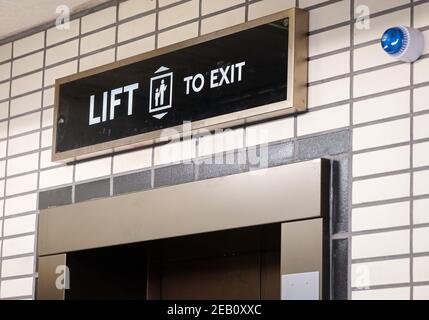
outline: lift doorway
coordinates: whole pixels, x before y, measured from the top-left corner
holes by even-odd
[[[246,173],[196,182],[112,198],[48,209],[41,212],[39,226],[39,274],[37,292],[37,299],[253,299],[280,299],[285,297],[300,298],[287,286],[300,285],[299,281],[309,274],[317,274],[317,284],[312,284],[313,295],[316,287],[318,298],[329,297],[329,234],[327,217],[329,192],[329,161],[312,161],[268,169],[264,174]],[[63,282],[58,282],[60,266],[67,266],[68,272]],[[158,200],[166,198],[171,201],[165,203]],[[121,216],[115,212],[122,207]]]

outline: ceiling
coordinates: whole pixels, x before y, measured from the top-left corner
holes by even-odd
[[[57,16],[56,8],[61,5],[69,6],[71,14],[90,8],[102,3],[110,1],[108,0],[0,0],[0,41],[5,38],[30,29],[39,25],[50,22],[55,20]]]

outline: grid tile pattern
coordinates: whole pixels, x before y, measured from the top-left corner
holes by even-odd
[[[429,105],[426,98],[429,91],[429,48],[420,61],[412,65],[395,62],[380,51],[377,40],[385,29],[395,24],[413,25],[422,29],[429,44],[429,0],[264,0],[218,1],[204,0],[130,0],[122,2],[112,1],[88,12],[73,16],[70,30],[58,30],[52,24],[35,29],[33,33],[0,44],[0,299],[33,298],[34,291],[37,208],[80,200],[78,191],[103,182],[103,196],[164,185],[176,180],[183,181],[249,170],[233,164],[223,170],[197,166],[181,167],[180,161],[219,152],[238,153],[251,151],[254,146],[267,143],[270,166],[331,155],[347,168],[345,199],[341,209],[346,215],[334,235],[334,248],[349,247],[348,256],[336,256],[333,266],[346,260],[349,270],[347,275],[339,275],[335,288],[347,283],[348,299],[429,299],[429,217],[427,210],[429,203],[429,136],[428,127]],[[285,9],[297,6],[310,10],[309,110],[306,114],[239,128],[215,138],[207,137],[115,155],[67,166],[50,162],[52,131],[53,85],[56,78],[64,76]],[[355,26],[361,4],[370,7],[370,29]],[[139,174],[142,180],[136,181],[134,174]]]

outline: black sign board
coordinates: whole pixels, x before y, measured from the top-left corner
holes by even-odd
[[[96,151],[109,150],[133,143],[155,142],[161,135],[163,129],[181,126],[185,122],[191,122],[195,129],[216,127],[216,122],[221,122],[223,126],[230,121],[257,119],[258,115],[280,110],[282,114],[303,110],[305,103],[294,103],[298,100],[293,98],[296,80],[291,69],[295,69],[296,54],[291,48],[291,44],[296,46],[296,35],[291,33],[291,29],[296,29],[294,9],[228,30],[155,51],[110,65],[58,80],[56,86],[55,132],[53,160],[62,160],[74,158]],[[265,110],[260,107],[269,105],[271,109]],[[285,102],[283,106],[278,106],[279,102]],[[307,78],[305,73],[301,78]]]

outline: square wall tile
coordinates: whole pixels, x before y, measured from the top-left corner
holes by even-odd
[[[378,289],[372,290],[361,290],[352,292],[352,300],[410,300],[410,287],[401,287],[399,288]]]
[[[349,104],[316,111],[311,111],[305,114],[298,116],[298,121],[297,125],[298,129],[298,135],[301,136],[319,132],[327,131],[335,129],[349,126],[350,122],[350,107]]]
[[[398,60],[388,55],[381,47],[379,43],[355,49],[354,52],[354,71],[357,71],[394,62]]]
[[[162,165],[164,164],[178,162],[194,158],[195,156],[195,139],[188,139],[184,141],[172,141],[166,144],[155,147],[154,152],[154,165]]]
[[[429,76],[427,71],[429,67],[429,58],[424,58],[426,59],[421,59],[414,63],[414,83],[416,84],[424,82],[429,81]]]
[[[43,107],[53,106],[54,102],[54,100],[55,88],[52,88],[48,89],[44,89],[43,92]]]
[[[351,273],[352,281],[352,287],[363,288],[370,286],[392,284],[405,283],[410,281],[410,259],[398,259],[394,260],[391,260],[353,264]],[[369,278],[365,279],[366,275]]]
[[[43,68],[43,66],[44,52],[38,52],[22,58],[13,61],[13,68],[12,73],[13,77],[15,77],[35,70]]]
[[[215,0],[217,1],[209,0],[202,0],[202,14],[204,15],[226,9],[230,7],[235,6],[240,4],[244,4],[245,0]],[[278,2],[277,0],[276,5]]]
[[[9,135],[12,136],[20,134],[31,131],[40,129],[41,112],[35,112],[30,114],[11,119],[9,122]]]
[[[119,25],[118,30],[118,42],[122,42],[142,35],[154,32],[155,30],[155,23],[156,17],[155,13],[150,15],[142,17],[123,24]]]
[[[129,43],[119,46],[117,52],[117,56],[118,60],[123,59],[140,54],[150,51],[155,49],[155,38],[156,37],[152,36],[151,37],[145,38]]]
[[[414,173],[414,195],[424,195],[429,194],[429,170],[425,171],[419,171]]]
[[[186,25],[163,32],[159,33],[158,38],[158,47],[162,47],[183,41],[190,39],[198,36],[198,23],[194,22]]]
[[[421,5],[416,6],[414,12],[414,19],[415,27],[418,28],[424,27],[429,25],[429,3],[421,3]]]
[[[72,183],[73,179],[73,166],[65,166],[63,167],[57,168],[49,170],[45,170],[40,172],[40,177],[39,188],[49,188],[55,186],[63,185]]]
[[[429,209],[428,211],[429,205],[429,199],[423,199],[421,200],[415,200],[414,203],[413,217],[413,221],[415,225],[429,223]]]
[[[119,20],[121,20],[139,14],[152,10],[154,10],[156,6],[156,1],[152,0],[127,0],[129,1],[121,2],[119,5]]]
[[[55,46],[49,49],[47,49],[46,54],[46,64],[47,66],[66,60],[73,58],[78,56],[79,42],[79,40],[73,40],[57,46]]]
[[[42,72],[38,72],[19,78],[18,78],[12,81],[12,86],[11,93],[12,97],[15,96],[28,92],[33,91],[39,89],[41,89],[42,85]]]
[[[350,56],[349,52],[343,52],[345,53],[340,53],[318,59],[313,59],[309,61],[309,82],[313,82],[337,76],[346,74],[350,72]]]
[[[289,139],[294,137],[294,117],[288,117],[286,118],[253,125],[246,127],[246,147],[253,146],[281,140],[285,139]]]
[[[346,78],[338,80],[332,81],[316,85],[311,85],[308,89],[308,107],[310,108],[318,106],[321,106],[349,99],[350,97],[350,78]]]
[[[9,101],[5,101],[5,102],[0,103],[0,120],[2,120],[8,118],[9,114]]]
[[[411,109],[410,108],[410,93],[407,89],[407,91],[400,92],[392,94],[385,95],[378,97],[364,100],[360,101],[354,103],[353,116],[354,124],[358,124],[373,121],[384,119],[409,113]]]
[[[375,1],[371,0],[355,0],[355,8],[357,8],[360,6],[366,6],[370,9],[370,13],[372,14],[392,8],[411,3],[410,2],[410,0],[379,0]]]
[[[250,4],[249,9],[249,20],[255,19],[275,13],[284,10],[291,8],[295,6],[295,0],[284,0],[280,1],[276,0],[265,0]]]
[[[115,60],[115,48],[114,50],[113,48],[108,50],[102,51],[92,55],[84,57],[85,58],[80,59],[80,70],[78,71],[82,71],[98,67],[99,66],[114,62]]]
[[[18,40],[14,42],[13,54],[14,58],[30,52],[35,51],[44,47],[44,42],[45,32],[43,31],[27,37]]]
[[[10,97],[9,96],[10,82],[6,82],[2,84],[0,84],[0,100],[6,99]]]
[[[29,296],[33,294],[33,282],[34,280],[32,276],[28,278],[8,280],[2,280],[1,285],[0,298],[10,298],[24,296]]]
[[[402,120],[397,120],[369,126],[364,127],[360,127],[353,130],[353,150],[360,150],[398,143],[406,142],[410,140],[410,119],[400,119]]]
[[[81,25],[82,31],[81,29],[82,34],[101,28],[116,22],[116,6],[112,6],[103,10],[101,10],[83,17]]]
[[[311,32],[312,31],[319,29],[325,28],[329,26],[345,22],[350,20],[350,0],[343,0],[338,2],[315,9],[310,11],[310,24],[309,28]]]
[[[77,60],[59,65],[45,70],[44,86],[47,87],[55,84],[55,80],[75,73],[77,72]]]
[[[48,130],[43,130],[41,135],[42,135],[41,141],[42,139],[41,147],[43,148],[50,147],[52,144],[52,129],[46,129]]]
[[[39,146],[39,138],[40,134],[41,133],[37,132],[31,134],[11,139],[9,139],[8,151],[8,155],[10,156],[34,150],[37,150]]]
[[[413,253],[425,253],[429,252],[429,228],[415,228],[413,232]]]
[[[410,221],[410,202],[401,202],[390,204],[359,208],[352,210],[352,231],[354,232],[387,228],[397,227],[409,225]]]
[[[37,210],[36,209],[37,193],[32,193],[34,194],[29,194],[24,196],[20,196],[6,199],[5,206],[5,215],[8,216],[16,214],[29,212]]]
[[[429,286],[414,286],[413,291],[413,300],[429,300]]]
[[[150,167],[152,163],[152,148],[148,148],[141,150],[128,152],[123,154],[115,155],[113,161],[113,170],[114,174],[129,171],[136,170],[148,167]]]
[[[113,45],[115,42],[115,36],[116,32],[114,27],[108,29],[86,36],[81,39],[81,54],[85,54],[105,47]]]
[[[75,20],[69,21],[69,28],[64,28],[64,25],[61,25],[59,29],[57,26],[53,27],[52,28],[47,30],[47,46],[50,46],[57,43],[67,40],[71,38],[76,37],[79,35],[79,25],[80,21],[81,20],[77,19]]]
[[[356,177],[375,174],[393,171],[408,169],[410,168],[410,146],[404,146],[400,147],[382,150],[372,152],[357,154],[353,156],[353,176]]]
[[[6,196],[15,195],[21,193],[29,192],[37,189],[37,178],[38,174],[36,173],[31,173],[33,174],[29,174],[12,178],[7,179],[6,192]]]
[[[244,130],[240,128],[240,129],[231,130],[217,131],[213,134],[204,135],[199,139],[199,143],[198,156],[205,156],[213,154],[227,151],[242,148],[243,146],[243,140]]]
[[[26,233],[34,232],[36,228],[36,214],[30,214],[32,215],[27,215],[19,217],[6,219],[4,221],[4,236],[11,236]]]
[[[11,65],[10,61],[9,63],[0,64],[0,81],[3,81],[7,79],[10,79]]]
[[[355,97],[360,97],[382,92],[399,88],[409,86],[410,84],[410,64],[402,64],[400,65],[391,67],[366,73],[355,76],[354,81],[354,93]]]
[[[32,274],[34,271],[34,265],[35,257],[31,256],[29,257],[24,257],[20,258],[3,260],[2,263],[2,267],[1,271],[2,277],[9,277]]]
[[[159,12],[159,29],[164,29],[171,26],[193,19],[197,18],[199,15],[199,0],[192,0],[182,4],[163,10]]]
[[[245,22],[245,8],[244,7],[213,16],[202,20],[201,29],[201,33],[204,34],[210,33],[218,30],[225,29],[232,26]]]
[[[111,170],[111,157],[106,157],[100,159],[83,162],[76,165],[75,180],[78,181],[86,180],[109,175]]]
[[[413,144],[413,167],[416,168],[425,166],[429,166],[429,142],[415,144]]]
[[[8,159],[7,171],[7,175],[9,176],[18,174],[26,172],[33,171],[38,169],[39,155],[38,151],[34,153],[30,154],[19,157],[16,157]]]
[[[429,257],[414,257],[413,260],[413,281],[420,282],[429,281]]]
[[[402,174],[400,175],[389,176],[378,178],[356,181],[353,184],[353,204],[365,203],[370,202],[392,199],[406,197],[410,195],[410,174]]]
[[[52,108],[46,109],[43,110],[42,119],[42,128],[49,127],[49,126],[53,126],[53,106]]]
[[[414,118],[414,138],[415,140],[427,138],[429,137],[429,114],[425,114],[427,115],[418,116]]]
[[[418,88],[414,90],[414,112],[416,112],[425,110],[429,110],[429,101],[427,98],[429,95],[429,86],[425,86],[425,87]]]
[[[32,94],[26,95],[22,97],[14,99],[11,100],[10,111],[10,116],[16,116],[23,113],[26,113],[33,110],[40,109],[41,107],[42,92],[40,91]]]
[[[410,230],[402,230],[400,231],[396,231],[364,235],[356,236],[352,237],[352,259],[357,259],[377,257],[390,256],[404,254],[408,254],[410,251]]]
[[[309,38],[309,55],[310,57],[337,50],[350,47],[350,26],[345,26],[322,32],[310,35]]]
[[[7,43],[5,44],[0,46],[0,62],[2,62],[11,59],[12,53],[12,43]]]
[[[16,255],[33,253],[34,251],[34,246],[35,236],[33,235],[28,235],[30,236],[25,236],[16,238],[12,238],[3,240],[3,257],[13,256]],[[3,281],[2,284],[4,283]]]

